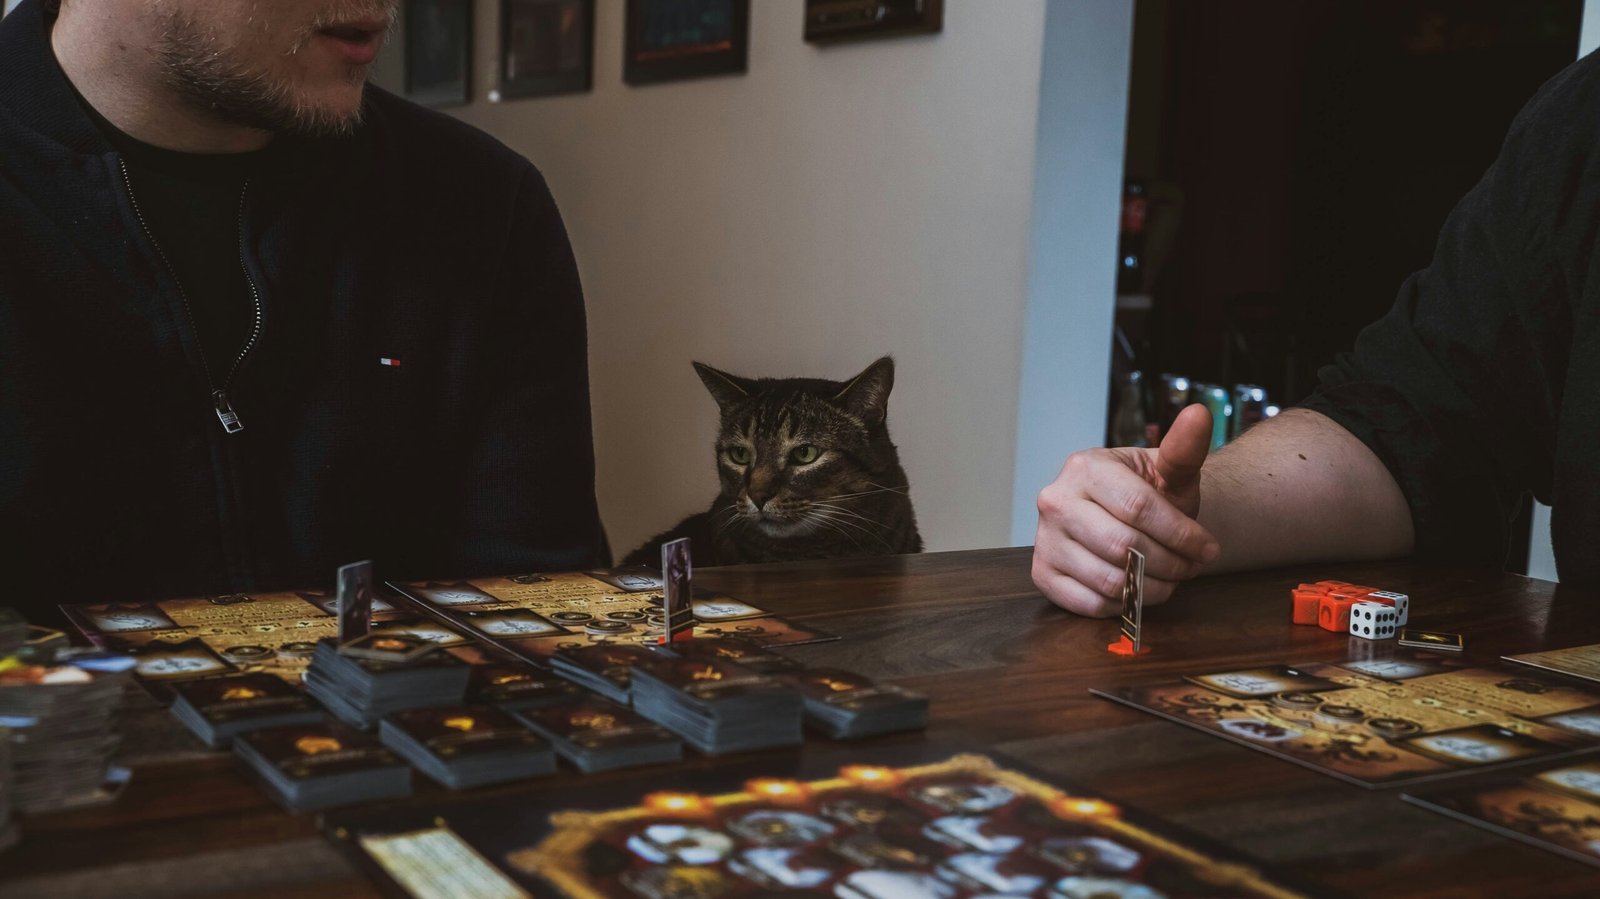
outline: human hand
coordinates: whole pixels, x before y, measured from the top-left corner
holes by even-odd
[[[1039,520],[1031,572],[1035,584],[1054,604],[1088,617],[1107,617],[1119,613],[1128,549],[1137,549],[1146,556],[1144,601],[1157,604],[1168,598],[1179,581],[1192,577],[1221,555],[1218,540],[1196,520],[1200,504],[1200,473],[1210,447],[1212,426],[1209,409],[1197,403],[1181,411],[1159,448],[1094,448],[1069,455],[1058,478],[1038,495]]]

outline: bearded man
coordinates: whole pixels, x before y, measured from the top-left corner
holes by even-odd
[[[534,166],[486,135],[364,83],[393,20],[393,0],[27,0],[0,22],[0,544],[7,589],[0,601],[39,619],[60,602],[133,600],[328,584],[338,563],[373,557],[383,575],[439,577],[602,565],[608,555],[596,509],[583,302],[575,263],[556,205]]]

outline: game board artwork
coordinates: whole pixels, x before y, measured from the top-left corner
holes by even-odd
[[[104,648],[128,652],[140,660],[134,672],[145,685],[239,673],[268,673],[298,686],[319,639],[338,637],[336,596],[329,591],[306,590],[286,592],[189,597],[138,604],[99,604],[62,606],[63,612],[91,642]],[[412,632],[451,648],[465,643],[465,638],[446,627],[375,597],[372,601],[372,629],[376,632]],[[158,698],[168,698],[163,690],[155,689]]]
[[[1219,860],[1126,819],[1116,806],[1097,798],[1072,795],[979,755],[958,755],[941,762],[911,767],[845,765],[832,778],[804,781],[763,778],[748,781],[740,791],[716,795],[662,792],[646,795],[638,806],[602,812],[564,811],[551,815],[551,833],[536,846],[508,854],[513,869],[545,880],[561,895],[584,898],[655,896],[763,897],[778,891],[847,897],[1012,895],[1087,896],[1297,896],[1248,866]]]
[[[1591,761],[1543,769],[1518,779],[1497,778],[1402,795],[1405,801],[1600,868],[1600,762]]]
[[[532,664],[545,665],[558,649],[608,643],[659,643],[664,633],[664,585],[659,574],[648,569],[619,569],[607,571],[546,573],[450,581],[395,582],[390,585],[417,609]],[[729,596],[695,589],[691,602],[694,638],[740,636],[765,645],[793,645],[831,640],[837,637],[797,624]]]
[[[1091,692],[1369,788],[1401,785],[1540,759],[1556,759],[1600,744],[1600,693],[1513,671],[1462,667],[1453,660],[1418,652],[1412,656],[1306,665],[1271,665],[1253,669],[1190,676],[1181,681]]]
[[[1504,656],[1504,660],[1600,683],[1600,643],[1560,649]]]

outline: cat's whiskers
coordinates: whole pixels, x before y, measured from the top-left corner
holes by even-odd
[[[861,521],[871,526],[887,530],[889,525],[836,504],[814,501],[810,505],[830,512],[844,515]]]
[[[840,527],[849,528],[886,546],[889,544],[882,536],[861,525],[841,517],[830,510],[818,507],[806,510],[806,520],[820,524],[825,523],[836,528]],[[845,534],[841,529],[838,533]]]
[[[863,549],[862,544],[855,536],[839,525],[847,523],[829,519],[820,510],[812,511],[808,510],[802,513],[803,520],[814,529],[823,528],[836,533],[853,544],[858,549]]]

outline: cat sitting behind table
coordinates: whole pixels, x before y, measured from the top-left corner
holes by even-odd
[[[847,383],[807,378],[739,378],[695,361],[694,367],[720,408],[720,433],[714,446],[721,490],[708,511],[691,516],[627,555],[622,564],[659,566],[661,543],[689,536],[694,564],[702,566],[921,552],[923,546],[909,496],[908,481],[886,427],[886,403],[893,384],[894,362],[886,355]]]

